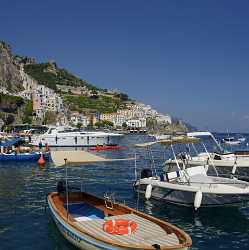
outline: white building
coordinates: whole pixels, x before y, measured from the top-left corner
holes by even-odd
[[[114,122],[114,126],[117,127],[122,127],[123,123],[126,122],[126,117],[125,116],[121,114],[117,114],[116,117],[115,121]]]
[[[170,116],[168,115],[161,114],[157,114],[155,118],[156,119],[158,123],[167,123],[171,124],[172,122],[172,120]]]
[[[129,120],[126,122],[128,127],[131,128],[145,128],[146,126],[146,119],[144,118],[140,118],[142,119],[133,119]]]
[[[76,124],[80,124],[78,123],[82,124],[82,127],[86,127],[90,124],[90,120],[89,117],[82,115],[83,114],[74,113],[70,118],[71,123],[76,126],[78,125]]]

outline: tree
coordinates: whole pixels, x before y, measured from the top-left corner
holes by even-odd
[[[31,117],[33,113],[33,105],[32,101],[27,101],[27,102],[24,107],[23,114],[22,122],[25,123],[30,123],[28,124],[32,123],[32,121]]]
[[[56,123],[56,119],[57,117],[55,112],[51,111],[47,111],[45,114],[44,119],[44,124],[54,124]]]
[[[92,89],[94,90],[91,90],[91,94],[94,95],[98,95],[98,93],[96,89]]]
[[[13,115],[12,114],[8,114],[7,116],[6,114],[4,119],[5,125],[9,125],[13,123],[15,119]]]
[[[122,128],[127,129],[128,126],[126,122],[123,122],[122,127]]]
[[[78,122],[76,126],[79,130],[82,126],[82,123]]]
[[[103,126],[103,125],[102,121],[97,121],[94,125],[99,128]]]
[[[149,117],[151,118],[147,118],[146,122],[147,126],[148,129],[152,129],[152,130],[156,128],[157,126],[157,120],[155,118]]]
[[[115,95],[122,101],[128,101],[129,99],[128,95],[124,93],[119,93]]]
[[[99,128],[102,127],[113,127],[114,126],[113,122],[106,120],[102,120],[97,122],[96,121],[95,126]]]

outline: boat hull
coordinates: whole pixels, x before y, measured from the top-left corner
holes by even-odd
[[[151,194],[151,198],[159,200],[162,200],[166,202],[180,205],[185,206],[194,207],[194,204],[196,192],[192,192],[179,190],[175,190],[168,188],[156,187],[154,185]],[[202,193],[202,198],[201,207],[222,206],[235,204],[239,204],[244,202],[249,201],[249,194],[224,194],[206,193]],[[145,194],[147,185],[140,185],[140,188],[137,184],[137,186],[135,186],[135,191],[140,193]]]
[[[132,250],[137,250],[141,248],[129,248],[119,247],[108,244],[106,244],[93,238],[88,236],[88,235],[80,233],[72,227],[64,222],[57,214],[50,203],[48,199],[48,204],[50,209],[51,215],[58,229],[65,238],[72,244],[79,249],[84,250],[99,250],[97,249],[106,250],[125,250],[123,249]],[[179,248],[179,250],[185,250],[190,249],[187,247],[182,247],[184,248]],[[178,247],[173,249],[178,250]]]
[[[39,146],[39,143],[42,142],[42,145],[48,144],[51,147],[94,147],[98,145],[101,145],[114,146],[118,144],[120,139],[120,136],[84,136],[86,135],[81,136],[77,136],[77,140],[75,136],[59,136],[58,134],[57,138],[54,136],[48,136],[33,138],[31,144],[35,146]]]
[[[13,153],[7,154],[3,153],[1,154],[0,155],[0,162],[15,161],[17,162],[22,161],[38,161],[41,155],[40,153],[18,153],[20,154]],[[44,153],[43,156],[45,160],[48,159],[50,154],[48,153]]]

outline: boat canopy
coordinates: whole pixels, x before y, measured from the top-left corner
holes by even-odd
[[[119,159],[113,158],[114,159],[109,159],[90,153],[86,151],[53,151],[52,150],[51,155],[52,160],[57,167],[65,165],[78,165],[86,163],[106,162],[121,161],[134,160],[134,158],[123,158]]]
[[[159,141],[151,141],[153,142],[148,142],[137,144],[134,145],[137,147],[141,147],[142,148],[151,146],[157,143],[159,143]]]
[[[211,137],[214,142],[218,148],[219,148],[220,152],[224,152],[224,150],[218,142],[212,133],[208,131],[198,131],[194,132],[191,132],[187,133],[187,136],[200,138],[201,137]]]
[[[187,133],[187,136],[193,137],[204,136],[212,136],[212,134],[208,131],[197,131],[195,132],[191,132]]]
[[[171,139],[167,139],[156,141],[143,143],[139,144],[135,144],[136,147],[142,147],[142,148],[151,146],[158,143],[165,145],[182,144],[186,144],[199,142],[200,140],[200,138],[185,136],[180,136],[176,137],[172,137]]]
[[[159,141],[159,143],[165,145],[182,144],[186,144],[195,143],[200,141],[200,138],[194,137],[184,136],[180,136],[182,137],[172,137],[174,138]]]

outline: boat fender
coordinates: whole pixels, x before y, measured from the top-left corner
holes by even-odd
[[[45,165],[45,160],[43,156],[43,155],[42,153],[38,161],[37,162],[38,165],[43,166]]]
[[[235,174],[237,167],[237,165],[235,163],[232,169],[232,174]]]
[[[152,189],[152,185],[150,184],[148,184],[146,188],[145,197],[148,201],[151,197]]]
[[[194,204],[195,210],[197,210],[201,205],[202,199],[202,195],[203,197],[201,190],[198,190],[195,195]]]
[[[232,174],[235,174],[237,167],[237,157],[236,157],[233,168],[232,169]]]

